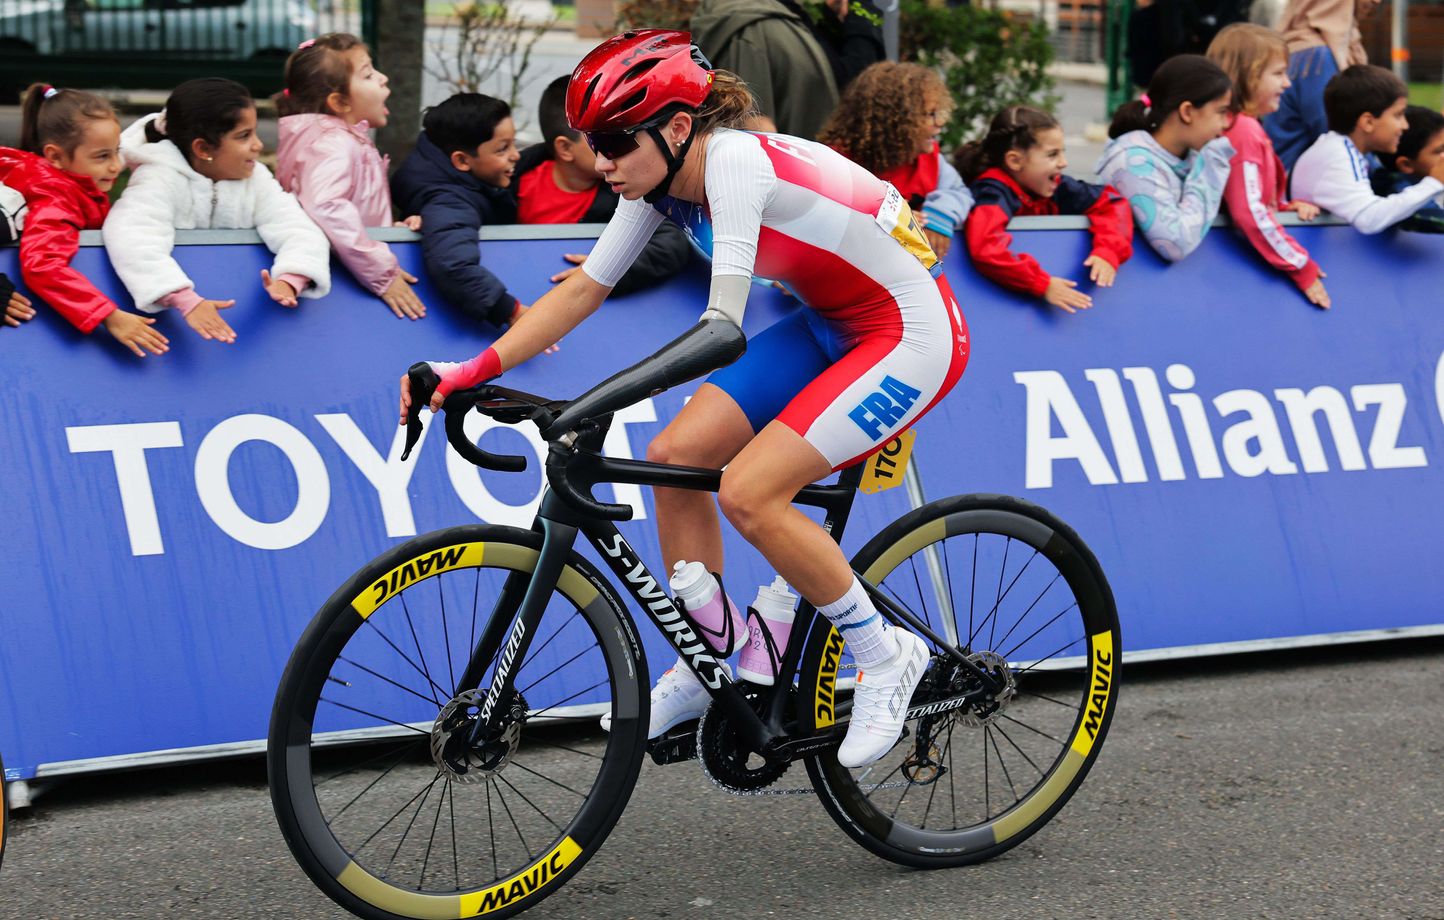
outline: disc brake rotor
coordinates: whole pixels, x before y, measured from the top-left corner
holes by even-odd
[[[524,698],[513,689],[508,700],[504,700],[501,728],[491,737],[473,745],[470,741],[470,734],[489,690],[475,689],[462,692],[443,706],[432,728],[430,746],[432,759],[440,771],[453,781],[469,784],[480,783],[500,772],[510,762],[518,747],[527,710]]]

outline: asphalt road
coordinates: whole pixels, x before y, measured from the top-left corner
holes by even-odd
[[[525,916],[574,920],[713,917],[961,917],[1444,918],[1444,639],[1403,642],[1125,668],[1122,695],[1105,749],[1083,788],[1046,829],[997,860],[978,867],[940,872],[910,872],[877,859],[844,838],[811,795],[742,800],[714,792],[694,765],[646,766],[626,814],[600,854],[574,880]],[[342,918],[346,915],[313,889],[292,861],[272,820],[261,761],[251,760],[74,780],[48,792],[16,817],[0,880],[0,918]],[[778,785],[801,785],[800,768]]]

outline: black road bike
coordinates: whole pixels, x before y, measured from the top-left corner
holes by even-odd
[[[653,357],[565,403],[491,385],[451,395],[445,405],[447,439],[464,458],[487,469],[520,471],[525,459],[487,453],[467,438],[463,421],[472,408],[502,423],[535,422],[549,446],[546,491],[531,529],[486,525],[457,526],[416,537],[367,563],[325,603],[297,643],[277,692],[269,734],[268,768],[275,815],[294,856],[316,885],[353,913],[366,918],[446,918],[514,915],[556,891],[596,853],[629,801],[645,752],[660,764],[697,759],[711,781],[730,793],[763,795],[798,760],[825,809],[850,837],[884,859],[919,868],[955,867],[992,858],[1026,839],[1055,815],[1085,778],[1107,732],[1118,690],[1119,626],[1109,586],[1093,554],[1068,526],[1035,504],[1000,495],[961,495],[928,502],[890,523],[857,553],[851,564],[885,618],[924,637],[932,653],[899,741],[879,763],[853,771],[835,759],[851,709],[851,662],[839,632],[802,602],[774,687],[734,682],[613,523],[631,517],[631,506],[598,502],[590,491],[599,482],[717,491],[720,472],[605,457],[599,452],[614,411],[737,359],[746,345],[734,324],[703,321]],[[708,688],[713,701],[702,718],[648,741],[649,669],[634,621],[613,580],[574,548],[579,533]],[[861,465],[845,470],[836,484],[806,486],[793,501],[823,510],[830,534],[840,542],[864,471]],[[436,377],[422,363],[413,367],[408,451],[421,431],[415,409],[427,401]],[[610,713],[609,733],[596,723]]]

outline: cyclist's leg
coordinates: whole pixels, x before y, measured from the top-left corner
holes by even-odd
[[[805,387],[833,362],[818,337],[825,334],[825,324],[811,311],[803,307],[752,338],[745,355],[734,364],[713,374],[668,426],[650,443],[646,457],[651,461],[716,469],[723,467]],[[723,572],[722,538],[715,502],[710,494],[687,490],[656,488],[654,492],[660,544],[667,569],[679,560],[700,561],[712,572]]]
[[[955,384],[966,363],[969,347],[961,313],[943,278],[932,284],[912,284],[895,291],[855,347],[798,394],[773,423],[737,455],[724,474],[720,502],[727,517],[819,611],[843,632],[859,666],[874,676],[865,690],[859,690],[853,720],[838,759],[849,767],[873,761],[886,752],[902,729],[895,706],[885,705],[898,692],[909,698],[928,656],[924,643],[904,630],[887,629],[838,548],[822,529],[789,503],[800,486],[866,457],[920,418]]]
[[[646,457],[649,461],[714,469],[724,467],[754,436],[754,432],[743,411],[727,393],[710,383],[704,383],[676,417],[649,444]],[[723,572],[722,541],[715,500],[710,493],[691,490],[656,487],[654,493],[658,533],[667,572],[677,560],[700,561],[712,572]]]

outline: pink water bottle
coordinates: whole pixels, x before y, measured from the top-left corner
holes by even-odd
[[[798,597],[790,591],[785,580],[779,574],[771,585],[759,587],[756,598],[749,611],[748,624],[749,636],[748,643],[739,660],[738,675],[743,679],[761,685],[772,685],[787,647]]]
[[[668,582],[672,591],[702,632],[702,639],[717,653],[729,655],[746,645],[749,639],[747,626],[736,606],[722,591],[716,579],[702,563],[678,561]]]

